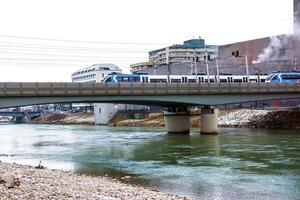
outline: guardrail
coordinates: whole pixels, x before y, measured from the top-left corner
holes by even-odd
[[[38,82],[34,83],[28,82],[0,82],[0,97],[17,96],[21,97],[24,96],[89,96],[107,95],[158,95],[203,94],[228,94],[251,93],[300,93],[300,83],[69,83],[52,83]]]

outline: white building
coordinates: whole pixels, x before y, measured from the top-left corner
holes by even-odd
[[[89,83],[101,82],[108,74],[115,73],[122,73],[122,71],[120,68],[113,64],[94,64],[94,65],[84,68],[81,69],[77,71],[72,74],[72,82],[91,82]],[[114,116],[120,106],[121,105],[118,106],[113,104],[101,103],[103,104],[97,103],[94,106],[95,124],[108,124],[109,120]]]
[[[101,82],[108,74],[115,73],[122,73],[122,71],[120,68],[113,64],[94,64],[94,65],[84,68],[81,69],[77,71],[72,74],[72,82]]]

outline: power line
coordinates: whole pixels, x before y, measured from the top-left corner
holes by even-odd
[[[11,47],[30,48],[36,48],[55,49],[59,49],[59,50],[63,49],[72,50],[88,50],[101,51],[105,50],[106,51],[117,51],[134,52],[144,52],[149,50],[147,49],[140,49],[122,48],[95,48],[88,46],[90,47],[74,46],[69,46],[63,45],[65,46],[57,45],[45,45],[28,43],[24,43],[6,42],[0,41],[0,45],[3,46],[7,47]]]
[[[26,64],[35,65],[35,64],[40,65],[51,65],[51,67],[57,65],[64,65],[79,66],[79,64],[77,63],[54,63],[48,64],[50,63],[34,62],[20,61],[14,62],[10,61],[6,61],[0,60],[0,64],[11,64],[15,65],[17,64],[22,65]]]
[[[33,37],[16,36],[6,35],[0,35],[0,37],[9,38],[27,39],[31,40],[48,41],[65,42],[82,43],[91,43],[96,44],[94,43],[101,44],[109,44],[126,45],[167,45],[169,44],[161,43],[144,43],[126,42],[120,42],[102,41],[88,41],[76,40],[58,39],[43,38]]]
[[[92,59],[87,60],[77,59],[44,59],[24,58],[19,58],[13,57],[15,58],[7,57],[0,57],[0,60],[18,61],[36,61],[40,62],[40,61],[52,63],[50,62],[58,62],[56,61],[63,62],[90,62],[92,61],[97,62],[101,62],[101,60],[107,59],[111,59],[111,57],[103,57],[98,59],[90,60]],[[132,58],[120,57],[121,58],[115,57],[114,58],[114,59],[119,60],[132,60]]]
[[[96,49],[90,48],[92,49],[86,48],[87,49],[71,48],[64,48],[46,47],[25,46],[17,45],[6,45],[0,44],[0,47],[9,48],[22,49],[26,50],[27,49],[33,51],[42,51],[40,50],[47,51],[66,52],[66,51],[89,52],[104,52],[109,53],[113,52],[124,53],[147,53],[144,51],[133,50],[119,49]]]
[[[25,55],[39,56],[43,56],[60,57],[64,57],[81,58],[93,59],[110,58],[134,58],[132,59],[139,58],[146,58],[144,57],[139,57],[123,56],[87,56],[71,55],[66,55],[50,54],[33,53],[23,52],[18,52],[12,51],[14,52],[8,51],[1,51],[1,49],[0,48],[0,53],[5,54],[15,54],[14,56],[18,54]]]
[[[1,60],[0,58],[0,67],[1,69],[1,64],[8,65],[13,65],[16,67],[22,67],[22,65],[45,65],[53,67],[55,67],[55,65],[69,66],[80,67],[84,66],[88,66],[92,65],[96,63],[103,63],[101,62],[86,62],[82,63],[66,62],[59,62],[55,61],[51,62],[35,61],[17,60]],[[126,61],[128,61],[127,59]],[[106,60],[105,62],[107,62]]]

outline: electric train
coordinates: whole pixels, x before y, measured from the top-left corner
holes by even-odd
[[[218,82],[224,83],[228,82],[233,83],[244,82],[248,82],[248,77],[244,75],[220,75],[219,76],[212,75],[209,76],[205,75],[156,75],[134,74],[111,74],[104,78],[102,82],[104,83],[108,83],[131,82],[144,82],[153,83],[158,82],[162,83],[166,82],[177,83],[193,83],[197,82],[204,83],[211,82],[209,83],[214,83]],[[249,82],[265,82],[265,81],[267,77],[266,75],[250,75],[249,78]],[[218,80],[219,77],[219,81]]]
[[[267,76],[266,81],[266,82],[275,83],[287,82],[290,83],[300,83],[300,72],[274,72]]]

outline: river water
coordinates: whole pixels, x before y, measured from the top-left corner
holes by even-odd
[[[131,183],[149,186],[167,192],[183,195],[195,199],[300,199],[300,130],[235,129],[220,129],[220,135],[200,135],[196,129],[189,135],[167,135],[165,129],[143,128],[134,128],[95,126],[28,125],[2,125],[0,127],[0,160],[24,164],[37,165],[40,160],[45,167],[70,170],[80,173],[86,173],[96,175],[106,175],[118,178],[128,175],[132,176]]]

